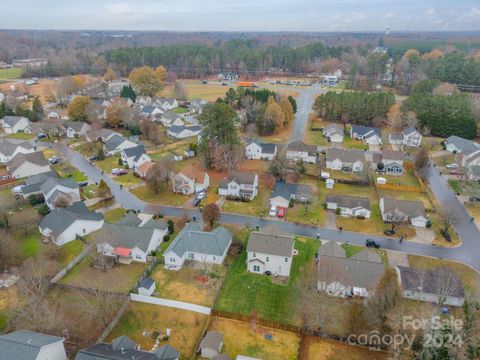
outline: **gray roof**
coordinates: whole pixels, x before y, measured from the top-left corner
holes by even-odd
[[[285,257],[289,257],[293,256],[294,240],[292,236],[278,235],[273,235],[264,233],[260,231],[255,231],[250,234],[247,247],[248,252],[260,253],[274,255]]]
[[[202,254],[208,254],[218,256],[223,256],[226,252],[231,242],[232,235],[228,230],[223,227],[219,227],[210,232],[202,231],[200,227],[197,223],[188,223],[180,232],[164,253],[171,251],[181,258],[186,252],[194,252]]]
[[[463,153],[465,154],[469,154],[473,152],[478,151],[480,148],[480,144],[475,143],[469,140],[453,135],[446,139],[447,143],[453,144],[453,145]]]
[[[52,234],[56,236],[61,234],[77,220],[100,221],[103,219],[103,215],[90,211],[83,202],[79,201],[66,208],[57,208],[52,211],[42,219],[39,225],[42,229],[48,228],[52,230]]]
[[[433,270],[421,269],[416,269],[408,267],[397,266],[400,274],[400,281],[402,289],[417,292],[422,292],[428,294],[442,295],[442,293],[446,288],[450,282],[457,285],[448,290],[450,290],[449,296],[460,298],[464,298],[465,295],[463,286],[461,280],[449,269],[443,267],[441,271],[438,269]],[[451,279],[447,281],[442,279],[447,276]],[[448,295],[444,293],[443,295]]]
[[[186,127],[182,125],[172,125],[172,126],[168,128],[168,131],[178,134],[179,134],[186,129]]]
[[[68,129],[68,128],[72,128],[75,132],[80,132],[86,124],[85,122],[65,121],[64,123],[64,127]]]
[[[405,157],[404,153],[401,151],[396,151],[384,150],[382,153],[382,159],[383,161],[392,160],[399,161],[403,161]]]
[[[299,140],[292,142],[287,146],[287,151],[302,152],[307,152],[311,155],[315,155],[317,153],[317,149],[316,146],[312,145],[305,144],[305,143]]]
[[[141,111],[144,113],[149,114],[150,114],[158,107],[154,106],[144,106]]]
[[[162,219],[158,220],[152,218],[140,226],[146,228],[148,228],[166,230],[168,227],[167,223],[163,220]]]
[[[36,359],[42,347],[59,342],[63,342],[64,338],[44,334],[27,330],[21,330],[0,336],[0,359],[5,360],[32,360]]]
[[[178,114],[172,111],[168,111],[161,115],[162,120],[163,119],[165,119],[173,121],[181,117]]]
[[[41,191],[41,187],[48,179],[52,177],[56,178],[56,173],[53,171],[49,171],[44,173],[34,175],[26,179],[25,182],[26,186],[22,187],[22,192],[25,196],[26,195],[33,193],[39,192]]]
[[[352,150],[332,148],[328,148],[326,152],[326,157],[327,161],[333,161],[339,159],[343,163],[354,163],[358,161],[365,163],[365,152],[358,150]]]
[[[134,161],[138,160],[144,153],[145,155],[145,149],[143,145],[138,145],[138,146],[127,148],[123,150],[123,151],[128,158],[133,157],[134,157]]]
[[[154,283],[155,285],[155,281],[149,277],[144,277],[139,283],[139,288],[144,288],[149,289]]]
[[[43,194],[47,194],[58,185],[63,185],[61,186],[67,187],[71,189],[76,189],[79,187],[77,183],[71,179],[67,178],[66,179],[62,179],[54,177],[50,177],[46,179],[46,181],[41,185],[40,190],[41,190]]]
[[[355,133],[361,136],[364,136],[368,134],[374,134],[380,137],[381,137],[381,133],[380,129],[375,127],[371,127],[359,125],[353,125],[352,128],[352,133]]]
[[[142,221],[136,214],[130,212],[126,214],[116,223],[118,224],[132,226],[138,226],[140,225]]]
[[[15,151],[18,147],[22,147],[28,150],[32,149],[34,147],[32,143],[29,141],[22,141],[18,142],[13,139],[3,138],[5,139],[0,139],[0,153],[5,155],[6,156],[11,156]]]
[[[223,342],[223,336],[221,333],[214,331],[208,331],[204,337],[201,341],[199,345],[200,350],[201,349],[205,349],[203,348],[218,350],[222,344]]]
[[[219,183],[219,187],[224,188],[226,188],[228,183],[232,182],[233,181],[238,184],[248,184],[253,185],[255,181],[255,179],[257,175],[254,173],[239,171],[232,171],[228,176],[226,179],[222,179]]]
[[[15,171],[15,170],[26,162],[28,162],[36,164],[40,166],[44,166],[49,165],[49,163],[45,158],[42,152],[32,152],[34,153],[29,153],[25,154],[19,153],[12,158],[10,162],[8,162],[7,167],[8,167],[10,171]]]
[[[418,130],[412,127],[408,127],[403,130],[403,135],[407,136],[410,135],[414,133],[418,133],[419,134]]]
[[[22,119],[26,119],[25,117],[17,116],[6,116],[2,119],[4,123],[5,123],[10,127],[12,127],[18,122]]]
[[[395,140],[403,140],[404,138],[404,137],[403,133],[392,133],[389,135],[390,139]]]
[[[423,202],[419,201],[404,200],[391,198],[392,197],[385,196],[383,198],[384,210],[384,214],[389,212],[398,210],[409,216],[413,217],[417,217],[421,216],[426,218],[426,216]]]
[[[366,288],[368,290],[374,290],[386,270],[381,260],[380,256],[369,249],[364,250],[354,256],[347,258],[344,250],[337,244],[331,241],[326,244],[321,246],[319,252],[318,271],[319,281],[323,281],[327,283],[338,282],[346,286]]]
[[[119,145],[121,145],[126,139],[122,136],[118,134],[115,134],[109,138],[105,143],[105,146],[108,151],[111,151],[117,149]]]
[[[371,208],[370,199],[362,197],[349,196],[332,194],[326,194],[326,202],[335,203],[340,207],[350,208],[349,209],[361,207],[370,210]]]
[[[260,143],[259,146],[261,147],[262,151],[262,153],[269,154],[275,154],[277,145],[272,143]]]
[[[154,233],[154,229],[117,224],[113,224],[105,222],[102,229],[94,233],[93,237],[98,244],[107,243],[114,248],[117,247],[132,249],[136,247],[145,252],[147,251]]]
[[[280,196],[288,200],[293,196],[291,195],[300,196],[310,196],[312,193],[311,187],[308,185],[291,183],[277,182],[273,190],[271,197],[275,197]]]
[[[232,360],[229,356],[224,353],[213,357],[212,360]]]

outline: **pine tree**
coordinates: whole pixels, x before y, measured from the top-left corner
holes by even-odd
[[[32,110],[31,121],[36,122],[42,120],[44,116],[44,112],[43,107],[39,98],[40,97],[35,97],[32,104]]]

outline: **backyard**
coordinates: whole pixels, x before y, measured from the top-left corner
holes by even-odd
[[[121,336],[127,336],[140,345],[142,349],[150,351],[155,343],[152,333],[157,332],[165,335],[167,328],[171,330],[171,337],[167,340],[160,341],[159,346],[168,344],[175,348],[180,354],[180,359],[190,359],[193,357],[197,343],[201,336],[207,320],[207,316],[194,312],[131,301],[117,325],[109,335],[106,341],[110,342],[115,338]]]
[[[246,261],[247,253],[243,252],[237,256],[229,268],[215,308],[219,310],[247,315],[249,315],[255,310],[259,317],[268,320],[272,320],[283,323],[298,324],[300,320],[298,315],[298,310],[296,305],[297,299],[293,296],[295,285],[295,281],[298,277],[300,270],[304,265],[313,260],[314,256],[318,249],[320,242],[312,239],[300,238],[295,241],[295,247],[300,253],[294,257],[288,284],[284,285],[274,283],[272,278],[266,275],[252,274],[246,271]]]
[[[305,336],[302,343],[303,347],[300,359],[305,360],[342,360],[346,359],[353,360],[386,360],[388,357],[386,353],[376,351],[372,351],[367,348],[358,346],[353,346],[337,341],[329,340],[311,336]]]
[[[305,143],[313,145],[322,146],[328,146],[328,140],[323,136],[322,129],[330,124],[330,123],[324,121],[320,118],[311,116],[310,115],[309,122],[305,136]]]

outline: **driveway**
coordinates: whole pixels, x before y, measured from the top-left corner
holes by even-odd
[[[408,259],[408,254],[403,252],[395,251],[388,250],[387,253],[388,262],[391,268],[392,267],[398,266],[409,267],[410,265]]]
[[[429,245],[432,244],[432,243],[435,238],[435,234],[433,230],[432,229],[424,228],[415,228],[416,234],[413,238],[408,241]]]
[[[322,92],[321,88],[319,84],[315,84],[305,89],[301,89],[297,88],[294,90],[299,92],[300,96],[296,99],[297,103],[297,111],[293,125],[292,131],[290,137],[290,141],[301,140],[299,141],[304,141],[306,130],[308,123],[309,114],[313,111],[312,109],[316,96]]]
[[[334,211],[327,211],[326,222],[325,227],[328,229],[337,229],[336,222],[336,215]]]

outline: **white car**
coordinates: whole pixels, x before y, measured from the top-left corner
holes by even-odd
[[[200,190],[197,194],[197,199],[200,199],[201,200],[205,198],[206,194],[205,190]]]
[[[270,210],[269,211],[269,216],[274,217],[276,216],[276,206],[271,206]]]
[[[455,163],[450,163],[452,164],[447,164],[446,167],[448,169],[456,169],[460,166],[459,165]]]
[[[13,193],[17,194],[21,194],[22,192],[22,188],[26,185],[18,185],[20,186],[15,186],[12,191],[13,191]]]

